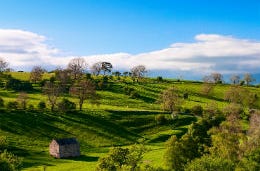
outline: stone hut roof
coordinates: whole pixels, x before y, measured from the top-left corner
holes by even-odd
[[[75,139],[77,138],[64,138],[62,139],[54,139],[58,144],[62,146],[63,145],[78,144],[77,140]]]

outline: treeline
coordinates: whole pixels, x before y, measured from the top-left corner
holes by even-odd
[[[91,73],[87,72],[88,65],[83,58],[73,58],[68,64],[66,68],[58,68],[50,72],[53,75],[47,79],[43,79],[43,74],[47,72],[45,69],[40,66],[33,67],[30,73],[30,77],[28,81],[22,81],[14,78],[9,74],[8,64],[2,59],[0,59],[0,77],[1,87],[10,90],[14,90],[20,92],[17,100],[6,104],[6,107],[10,109],[26,109],[27,107],[31,109],[35,107],[31,105],[27,106],[28,97],[27,92],[40,91],[47,96],[51,111],[57,110],[63,112],[71,111],[76,109],[76,104],[65,98],[58,100],[68,94],[77,98],[78,98],[78,102],[79,110],[82,110],[83,103],[87,100],[94,105],[99,103],[96,90],[103,90],[109,88],[112,79],[119,80],[123,77],[123,81],[130,78],[134,82],[138,82],[143,79],[147,71],[144,65],[140,65],[133,67],[130,71],[126,71],[122,73],[118,71],[112,72],[113,67],[111,63],[107,62],[97,62],[90,67]],[[46,102],[42,101],[37,106],[38,109],[42,109],[46,108]],[[128,93],[134,97],[136,95],[133,91],[129,89]],[[3,99],[1,99],[2,103]]]

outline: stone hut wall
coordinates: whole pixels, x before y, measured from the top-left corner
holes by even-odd
[[[54,139],[50,144],[49,149],[50,155],[56,158],[60,158],[60,154],[59,145]]]

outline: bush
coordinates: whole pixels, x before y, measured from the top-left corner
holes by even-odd
[[[21,170],[22,163],[22,159],[9,152],[8,152],[5,150],[4,152],[0,154],[0,170],[3,171],[17,171]]]
[[[186,92],[183,94],[183,98],[185,99],[188,99],[189,94]]]
[[[223,158],[216,157],[208,155],[205,155],[204,157],[198,158],[194,160],[190,163],[186,165],[185,170],[186,171],[195,171],[199,170],[216,171],[228,171],[235,170],[235,164],[230,160]]]
[[[108,156],[99,159],[99,160],[97,168],[98,171],[108,171],[119,170],[124,169],[122,170],[129,171],[136,170],[140,168],[140,164],[143,157],[143,155],[146,151],[147,149],[142,145],[133,145],[132,147],[128,148],[115,147],[110,150]]]
[[[191,110],[191,111],[194,115],[201,116],[203,113],[203,108],[199,105],[195,105],[197,106],[193,106]]]
[[[156,115],[155,118],[156,123],[160,125],[163,125],[167,123],[167,119],[166,119],[165,115],[159,114],[160,115]]]
[[[46,108],[46,103],[44,101],[40,101],[38,104],[38,109],[42,110]]]
[[[133,98],[139,98],[140,97],[139,93],[135,92],[137,91],[133,91],[130,93],[130,97]]]
[[[7,148],[8,146],[8,144],[6,136],[0,136],[0,152]]]
[[[157,82],[163,82],[163,77],[161,76],[159,76],[156,78]]]
[[[12,101],[7,103],[7,108],[11,110],[15,110],[18,109],[19,103],[16,101]]]
[[[4,102],[3,98],[0,97],[0,107],[4,107]]]
[[[64,97],[60,103],[58,103],[58,107],[59,111],[64,112],[65,112],[65,113],[76,109],[76,104],[73,102],[72,102],[65,98]]]

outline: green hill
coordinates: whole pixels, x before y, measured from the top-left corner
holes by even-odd
[[[150,151],[145,155],[145,159],[149,161],[155,166],[162,166],[164,148],[164,142],[172,135],[180,136],[186,132],[189,125],[198,119],[191,114],[183,112],[186,109],[190,109],[197,104],[205,107],[210,103],[216,103],[220,109],[224,107],[229,103],[224,98],[224,92],[230,88],[230,85],[219,84],[215,86],[213,93],[208,96],[202,94],[201,91],[203,85],[199,82],[183,81],[170,81],[158,82],[152,78],[140,83],[136,83],[112,79],[107,89],[97,91],[100,98],[100,105],[93,105],[86,101],[83,106],[83,111],[75,111],[66,113],[52,112],[48,110],[41,111],[37,109],[37,104],[41,101],[47,101],[47,97],[36,87],[35,91],[28,92],[28,104],[34,105],[34,109],[21,110],[1,109],[0,113],[0,135],[6,136],[9,143],[9,150],[15,154],[23,158],[23,166],[25,170],[43,170],[44,165],[48,170],[95,170],[98,158],[105,155],[111,146],[126,146],[144,140]],[[160,106],[157,102],[157,98],[162,91],[173,86],[177,88],[181,96],[186,92],[189,98],[183,99],[182,111],[179,115],[178,120],[168,122],[164,124],[158,124],[154,118],[160,114],[170,119],[170,114],[161,110]],[[62,138],[64,137],[75,137],[79,140],[81,149],[82,156],[74,159],[55,159],[49,156],[48,148],[50,141],[54,138]],[[0,95],[4,100],[6,104],[11,101],[15,101],[18,95],[18,91],[0,89]],[[28,73],[13,73],[12,75],[17,78],[28,79]],[[259,98],[260,94],[258,88],[254,87],[245,87],[251,92],[255,92]],[[138,95],[132,96],[125,92],[130,89],[134,91]],[[68,99],[77,103],[77,99],[66,94],[65,95]],[[46,78],[51,78],[47,74]]]

